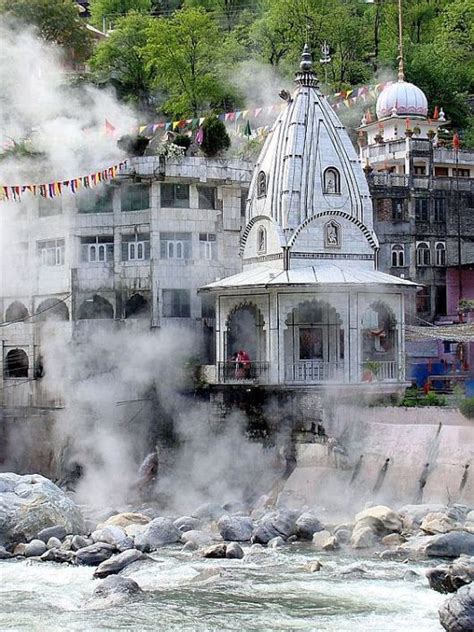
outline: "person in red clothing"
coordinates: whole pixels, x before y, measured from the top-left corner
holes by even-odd
[[[250,377],[250,358],[247,352],[243,350],[239,350],[236,357],[236,378],[240,379],[244,379]]]

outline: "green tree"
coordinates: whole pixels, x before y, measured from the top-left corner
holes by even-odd
[[[136,103],[144,108],[150,104],[154,71],[146,62],[145,52],[148,40],[148,32],[154,21],[152,17],[137,13],[132,13],[119,19],[114,30],[98,45],[90,63],[96,79],[100,82],[110,82],[115,86],[120,97],[128,101]]]
[[[202,126],[203,130],[203,141],[201,145],[202,150],[208,157],[216,156],[229,148],[231,143],[224,123],[214,116],[211,116],[206,118]]]
[[[257,2],[252,2],[248,0],[187,0],[184,6],[191,7],[202,7],[209,11],[214,12],[215,16],[224,24],[226,29],[230,32],[235,26],[239,20],[240,13],[245,9],[256,7]]]
[[[61,46],[67,51],[74,61],[83,62],[90,56],[92,41],[84,22],[80,19],[77,7],[72,0],[0,0],[0,13],[8,15],[22,22],[35,26],[43,39]]]
[[[133,11],[141,13],[150,13],[152,9],[152,0],[91,0],[90,5],[91,21],[97,28],[102,29],[105,22],[105,28],[107,29],[114,25],[118,18],[124,16]]]
[[[177,11],[169,18],[158,18],[148,31],[149,38],[147,47],[148,67],[155,77],[154,84],[157,89],[164,90],[169,97],[163,107],[166,113],[175,116],[196,116],[205,109],[221,107],[232,94],[223,77],[223,70],[230,61],[228,49],[225,45],[223,34],[212,15],[202,9],[190,8]]]

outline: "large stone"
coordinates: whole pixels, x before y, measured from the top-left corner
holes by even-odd
[[[24,553],[25,557],[38,557],[42,555],[47,549],[46,544],[41,540],[37,539],[33,539],[31,542],[27,543],[25,549]]]
[[[48,550],[40,557],[41,561],[49,561],[61,563],[69,563],[71,564],[75,562],[75,555],[73,551],[67,551],[56,548]]]
[[[242,559],[244,556],[244,552],[241,546],[236,542],[230,542],[230,543],[226,545],[226,558],[229,559]]]
[[[198,547],[204,546],[208,546],[212,543],[214,539],[211,533],[205,531],[199,530],[192,530],[184,532],[181,536],[181,540],[184,544],[188,542],[192,542]]]
[[[285,545],[285,541],[281,536],[277,536],[269,541],[267,544],[267,547],[270,548],[274,549],[283,547]]]
[[[377,545],[379,541],[377,534],[372,527],[368,526],[361,526],[359,527],[356,523],[356,527],[353,532],[351,538],[351,546],[356,549],[367,548],[371,548]]]
[[[461,555],[474,555],[474,534],[463,531],[451,531],[451,532],[432,537],[425,547],[425,552],[428,557],[438,557],[455,558]]]
[[[203,552],[203,557],[208,558],[225,558],[226,554],[227,548],[225,544],[217,544],[207,548]]]
[[[440,512],[433,512],[427,514],[423,519],[420,526],[420,529],[427,534],[433,534],[447,533],[453,530],[457,525],[456,521],[449,517],[445,514]]]
[[[61,541],[65,538],[67,534],[66,530],[63,525],[57,525],[43,529],[37,534],[37,538],[41,540],[46,543],[47,543],[50,538],[54,537]]]
[[[193,517],[203,520],[210,521],[216,521],[227,512],[220,504],[209,502],[201,505],[192,513]]]
[[[105,542],[114,546],[120,551],[123,551],[132,548],[134,544],[132,539],[128,536],[123,528],[112,525],[107,525],[101,529],[94,531],[91,535],[93,542]]]
[[[2,546],[0,546],[0,560],[9,559],[13,557],[13,554],[8,551]]]
[[[155,550],[164,545],[178,542],[181,538],[181,532],[176,528],[171,520],[167,518],[159,517],[151,521],[143,532],[137,535],[135,539],[135,545],[138,549],[146,552]]]
[[[339,546],[336,539],[330,532],[326,530],[322,530],[313,534],[312,543],[315,548],[319,550],[324,550],[328,551],[335,550],[340,547]]]
[[[46,543],[47,549],[60,548],[61,546],[61,542],[58,538],[54,537],[50,537]]]
[[[189,516],[182,516],[173,522],[174,526],[178,529],[183,533],[187,531],[195,530],[199,530],[202,526],[202,522],[197,518]]]
[[[81,549],[76,552],[76,557],[78,564],[95,566],[110,558],[115,551],[115,546],[105,543],[96,543]]]
[[[129,578],[115,575],[112,575],[103,580],[94,590],[93,596],[105,599],[116,596],[125,597],[137,594],[142,592],[140,586],[133,580]]]
[[[261,520],[259,525],[254,529],[251,540],[255,543],[266,544],[273,538],[280,536],[286,539],[290,536],[296,533],[296,523],[294,515],[290,512],[282,510],[277,512],[271,512],[264,515]]]
[[[13,473],[2,473],[0,477],[0,545],[24,540],[28,541],[36,537],[39,532],[48,527],[61,526],[69,533],[83,533],[85,529],[84,519],[78,506],[58,487],[46,478],[38,474],[21,476]]]
[[[386,535],[392,532],[400,532],[402,528],[402,521],[400,515],[388,507],[379,504],[378,506],[370,507],[358,513],[355,517],[355,529],[358,529],[362,527],[370,527],[379,535]]]
[[[71,541],[71,547],[70,545],[71,550],[76,551],[82,548],[84,548],[93,544],[93,541],[89,538],[84,537],[79,535],[74,535]]]
[[[451,565],[442,565],[426,571],[426,575],[431,588],[441,593],[451,593],[455,592],[461,587],[474,581],[474,557],[464,556],[464,555],[453,561]]]
[[[116,555],[114,555],[100,564],[94,572],[94,577],[99,578],[104,578],[110,575],[118,573],[130,564],[145,557],[143,553],[135,549],[130,549]]]
[[[445,513],[447,509],[446,506],[439,504],[416,504],[414,505],[406,505],[399,509],[398,513],[399,513],[402,519],[402,525],[404,530],[414,530],[418,529],[425,516],[430,513],[440,512]]]
[[[438,612],[441,624],[447,632],[473,632],[474,628],[474,584],[470,584],[459,589],[457,593],[441,605]]]
[[[97,525],[97,529],[101,529],[107,526],[115,526],[120,527],[124,529],[131,525],[146,525],[152,520],[147,516],[140,513],[125,512],[123,513],[115,514],[106,519],[105,521]]]
[[[324,530],[323,526],[317,517],[313,512],[309,511],[301,514],[298,518],[296,522],[296,526],[297,534],[300,539],[308,540],[312,540],[314,533]]]
[[[244,542],[251,540],[253,528],[253,523],[251,518],[247,516],[234,516],[224,515],[219,519],[218,524],[219,531],[223,539],[227,541]]]

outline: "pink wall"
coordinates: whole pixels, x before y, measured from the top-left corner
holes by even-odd
[[[446,272],[447,300],[447,314],[452,316],[457,315],[457,307],[459,299],[459,286],[458,282],[459,276],[459,272],[457,268],[453,267],[449,267]],[[474,299],[474,269],[463,269],[461,274],[462,286],[462,292],[463,296],[460,298]]]

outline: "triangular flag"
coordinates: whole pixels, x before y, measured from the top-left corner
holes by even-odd
[[[105,120],[105,134],[113,137],[115,134],[116,129],[106,118]]]
[[[250,123],[248,119],[243,133],[243,134],[249,138],[251,136],[252,132],[250,125]]]

